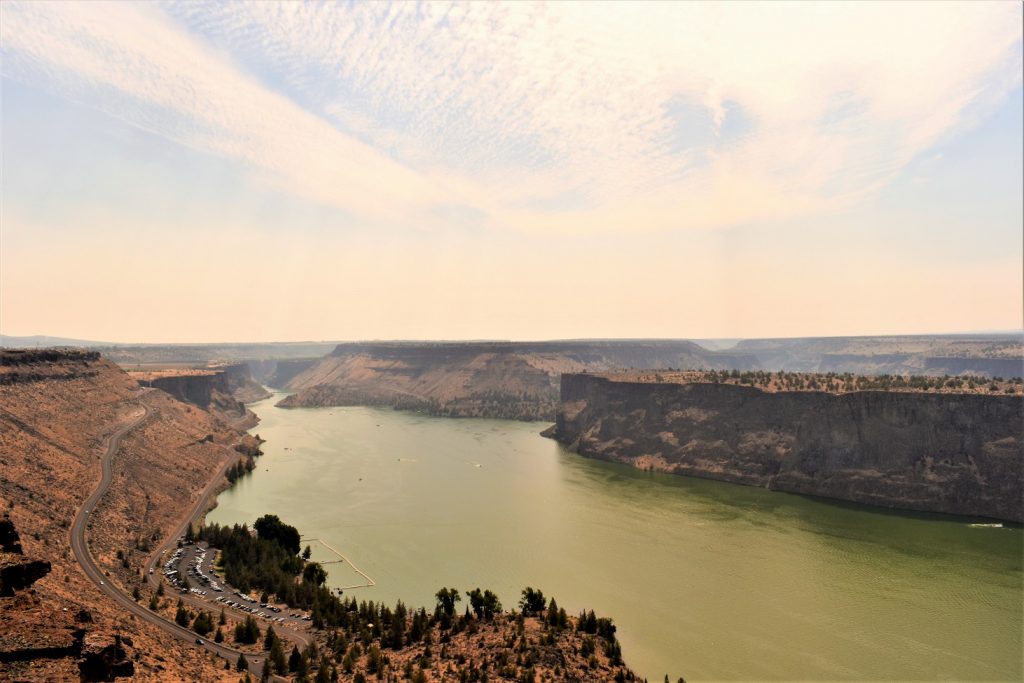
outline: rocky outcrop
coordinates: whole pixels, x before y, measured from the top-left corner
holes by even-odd
[[[27,558],[13,553],[0,553],[0,597],[6,597],[13,596],[15,592],[29,587],[37,581],[47,575],[51,570],[50,561]]]
[[[248,363],[235,363],[235,364],[183,369],[179,371],[167,370],[150,373],[142,372],[136,374],[141,385],[163,390],[179,400],[194,404],[205,409],[216,403],[223,409],[231,408],[238,409],[233,405],[224,405],[226,400],[242,403],[254,402],[269,397],[271,394],[253,380]]]
[[[0,551],[10,553],[22,554],[23,551],[20,542],[20,538],[13,523],[8,517],[4,517],[0,522]]]
[[[68,620],[65,613],[43,625],[29,629],[0,629],[0,664],[12,665],[65,658],[81,658],[79,664],[83,681],[110,681],[116,676],[132,676],[134,667],[120,643],[120,638],[115,637],[112,651],[109,636],[93,634]],[[18,598],[10,601],[15,605],[2,604],[2,614],[6,619],[16,615],[9,608],[31,612],[39,609],[39,599],[31,591],[19,593],[31,588],[34,583],[51,572],[50,561],[31,559],[23,555],[19,537],[12,521],[6,517],[0,521],[0,598],[10,599],[18,594]]]
[[[385,405],[446,416],[493,417],[528,420],[553,419],[558,401],[558,383],[560,373],[638,367],[667,368],[753,368],[755,361],[751,355],[711,352],[689,341],[583,341],[579,342],[497,342],[453,343],[429,342],[340,344],[333,353],[294,377],[287,386],[297,392],[278,403],[283,407],[345,405]]]
[[[254,380],[248,363],[236,363],[221,366],[217,369],[224,374],[224,383],[228,392],[236,399],[243,403],[252,403],[270,397],[270,393]]]
[[[94,375],[95,371],[90,365],[99,358],[99,353],[70,349],[0,349],[0,367],[4,370],[0,374],[0,386],[7,385],[34,383],[45,381],[68,381]],[[53,372],[54,367],[60,368],[58,372]]]
[[[240,428],[246,429],[258,423],[258,417],[246,408],[244,400],[256,401],[271,395],[252,380],[247,364],[241,363],[213,368],[191,368],[178,371],[173,370],[133,373],[140,385],[164,391],[180,401],[193,404]]]
[[[11,597],[18,591],[26,589],[51,571],[50,561],[29,558],[24,556],[19,537],[13,523],[10,519],[5,517],[0,522],[0,597]]]
[[[94,634],[88,634],[84,639],[78,664],[81,682],[111,681],[119,677],[132,677],[135,672],[134,665],[125,646],[131,646],[130,640],[114,634],[112,641],[109,636]]]
[[[29,663],[39,660],[48,660],[68,658],[77,658],[81,652],[85,629],[62,625],[55,628],[45,628],[22,633],[8,638],[0,639],[0,664]]]
[[[127,648],[131,646],[131,640],[116,634],[92,633],[83,628],[58,627],[41,639],[39,633],[27,634],[20,646],[11,648],[0,648],[0,663],[15,665],[29,663],[40,660],[77,659],[78,679],[81,683],[107,682],[124,677],[129,678],[135,676],[135,665]]]
[[[140,380],[141,385],[162,390],[179,400],[204,408],[208,408],[212,402],[215,389],[226,391],[226,386],[222,377],[212,371],[203,373],[183,374],[156,377],[146,380]]]
[[[681,384],[616,381],[597,375],[575,374],[562,376],[561,399],[555,426],[550,435],[582,455],[627,463],[638,467],[895,508],[1022,521],[1022,461],[1024,457],[1024,399],[1019,395],[945,394],[869,391],[834,394],[819,392],[766,392],[753,387],[703,383]]]

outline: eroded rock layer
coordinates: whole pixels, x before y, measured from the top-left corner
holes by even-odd
[[[752,387],[706,383],[657,383],[614,380],[597,375],[575,374],[562,376],[560,406],[551,435],[580,454],[650,469],[895,508],[987,517],[1022,522],[1022,460],[1024,456],[1024,399],[1019,395],[952,394],[870,391],[837,394],[803,391],[768,393]]]

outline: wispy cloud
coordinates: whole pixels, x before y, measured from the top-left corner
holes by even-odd
[[[172,3],[159,6],[4,2],[2,6],[4,76],[42,85],[197,149],[242,161],[280,189],[346,209],[369,223],[436,224],[455,206],[493,226],[535,231],[618,231],[705,228],[809,213],[853,200],[883,185],[910,160],[996,102],[1021,81],[1021,7],[1015,3],[826,3],[818,4],[576,3]],[[685,126],[709,127],[713,136],[682,150],[672,143]],[[720,134],[740,114],[750,130],[738,139]],[[682,111],[672,105],[681,99],[698,104]]]

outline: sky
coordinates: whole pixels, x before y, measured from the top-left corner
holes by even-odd
[[[1024,327],[1024,112],[1022,108],[1022,3],[516,3],[5,2],[0,10],[0,333],[129,342],[184,342],[378,339],[737,338],[1018,330]]]

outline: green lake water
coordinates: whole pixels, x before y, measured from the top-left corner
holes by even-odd
[[[1022,529],[970,526],[972,520],[894,513],[716,482],[649,473],[577,456],[538,434],[546,424],[480,419],[445,419],[375,408],[277,409],[281,394],[252,406],[263,422],[253,430],[267,440],[255,471],[221,496],[209,519],[218,523],[250,522],[269,512],[343,553],[377,585],[345,592],[358,598],[430,607],[440,586],[492,588],[510,608],[525,585],[538,587],[573,614],[585,606],[616,621],[626,663],[653,682],[668,673],[672,680],[919,679],[1022,680]],[[327,565],[330,586],[341,587],[364,582],[346,563]],[[314,560],[335,560],[327,546],[313,542]]]

